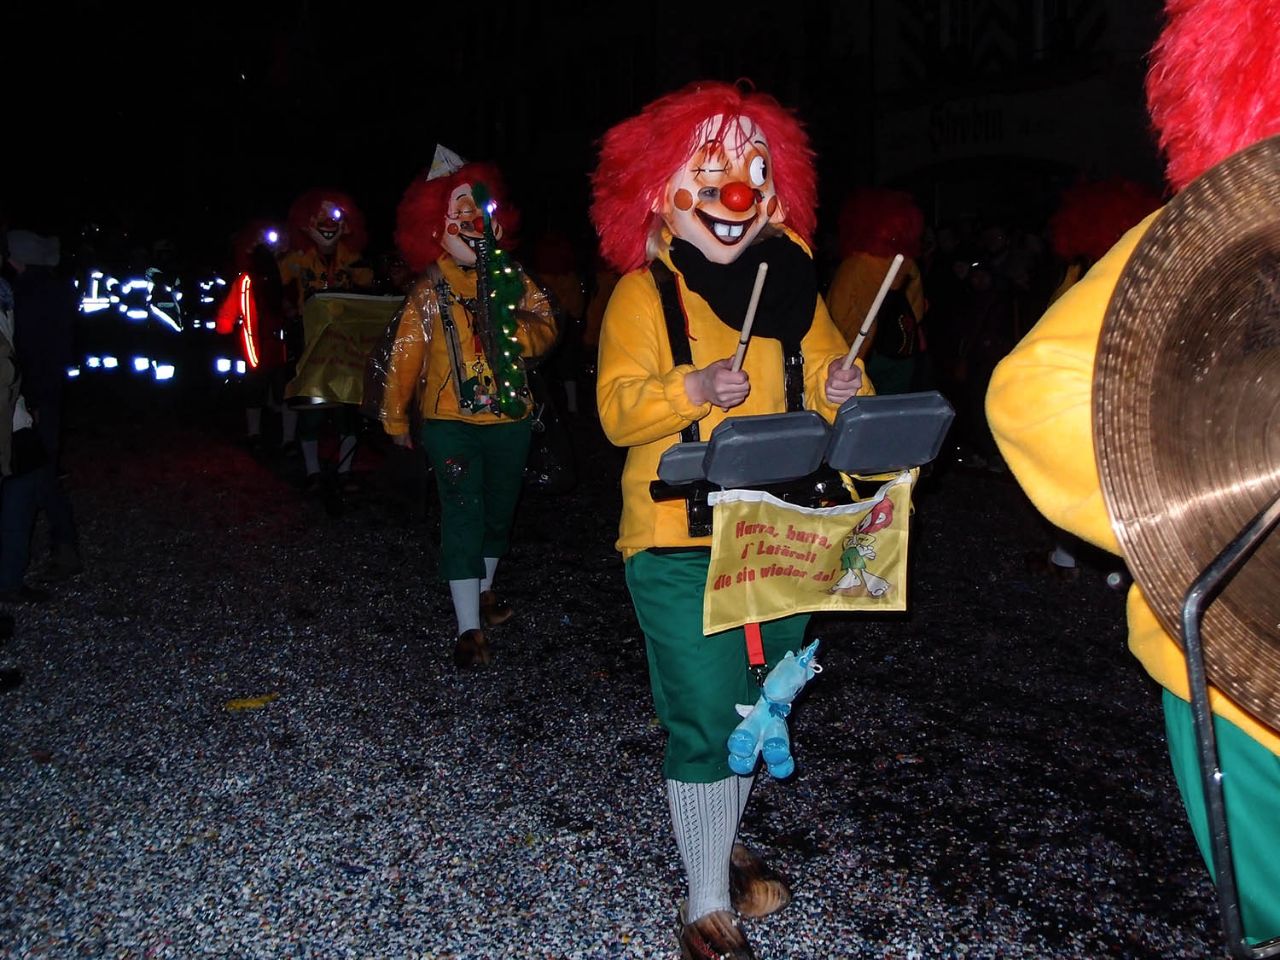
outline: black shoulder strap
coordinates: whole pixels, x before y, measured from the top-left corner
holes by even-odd
[[[650,271],[658,291],[661,303],[671,351],[675,366],[692,363],[691,347],[688,338],[684,314],[680,302],[675,278],[670,269],[661,260],[655,259],[650,263]],[[681,442],[697,442],[700,438],[698,421],[692,421],[681,433]]]

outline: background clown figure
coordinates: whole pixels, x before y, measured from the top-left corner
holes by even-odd
[[[684,502],[651,500],[649,489],[662,454],[696,427],[703,439],[729,415],[771,414],[804,407],[831,419],[845,399],[871,392],[859,366],[841,368],[847,346],[820,299],[808,241],[816,223],[816,186],[809,143],[798,121],[771,97],[725,83],[698,83],[656,101],[604,134],[591,214],[603,258],[622,273],[605,311],[599,342],[597,401],[601,425],[612,442],[627,449],[618,548],[624,556],[627,582],[646,642],[655,708],[668,737],[663,770],[676,842],[689,886],[680,910],[678,935],[685,956],[753,957],[738,917],[760,917],[786,906],[791,897],[786,884],[736,838],[753,779],[730,771],[725,744],[739,719],[734,704],[755,702],[760,692],[748,669],[742,629],[703,636],[701,626],[711,538],[690,534]],[[762,625],[769,664],[801,649],[808,618],[801,614]],[[759,267],[768,268],[741,368],[733,361]]]
[[[1122,555],[1118,519],[1109,513],[1095,446],[1106,441],[1094,431],[1097,400],[1094,376],[1104,318],[1130,258],[1146,235],[1164,229],[1168,205],[1132,228],[1053,304],[1039,322],[995,370],[987,397],[988,419],[1008,465],[1037,508],[1054,524],[1111,553]],[[1165,27],[1154,48],[1147,78],[1147,104],[1166,159],[1166,176],[1178,199],[1193,181],[1227,158],[1280,132],[1280,59],[1276,58],[1277,20],[1274,0],[1168,0]],[[1242,706],[1218,685],[1232,680],[1210,676],[1209,694],[1220,769],[1226,785],[1226,808],[1244,933],[1251,942],[1280,934],[1280,725]],[[1187,656],[1157,615],[1153,598],[1137,582],[1130,589],[1127,608],[1130,650],[1161,688],[1172,765],[1196,840],[1211,869],[1210,841],[1190,699]],[[1226,384],[1186,380],[1177,392],[1219,391]],[[1254,315],[1275,330],[1275,315],[1262,308]],[[1242,242],[1230,254],[1243,259],[1250,252]],[[1266,411],[1245,410],[1241,417],[1266,417]],[[1219,241],[1205,232],[1205,246]],[[1141,360],[1135,348],[1130,366]],[[1202,511],[1214,506],[1206,496]]]
[[[334,190],[316,189],[303,194],[291,205],[288,218],[289,252],[280,262],[281,277],[286,286],[285,310],[291,319],[300,318],[307,298],[319,292],[347,292],[371,288],[374,280],[373,270],[361,259],[367,240],[364,216],[350,196]],[[319,440],[324,423],[331,416],[339,437],[337,472],[349,478],[361,421],[357,406],[341,403],[335,408],[322,410],[304,409],[298,415],[298,438],[304,462],[306,490],[317,491],[320,477]]]
[[[283,448],[295,443],[297,413],[284,404],[284,388],[291,376],[290,367],[296,359],[300,335],[297,320],[286,323],[283,286],[281,282],[279,260],[287,248],[287,233],[282,225],[268,220],[253,220],[232,238],[232,262],[236,277],[217,315],[216,329],[221,335],[235,332],[247,370],[240,384],[246,415],[246,441],[254,452],[262,448],[262,412],[264,405],[281,412],[280,441]]]
[[[554,346],[557,330],[550,299],[500,247],[514,235],[517,213],[505,200],[500,173],[490,164],[466,164],[440,151],[430,174],[411,183],[397,209],[396,242],[407,264],[421,275],[404,301],[388,356],[380,420],[395,443],[407,447],[414,427],[436,476],[441,509],[440,574],[448,583],[457,621],[454,661],[460,669],[490,663],[491,651],[485,629],[507,621],[513,612],[492,590],[499,559],[506,553],[531,438],[530,397],[524,375],[525,361],[541,357]]]
[[[878,393],[904,393],[919,388],[918,366],[923,348],[922,326],[927,304],[918,262],[924,225],[923,214],[912,195],[904,191],[866,187],[853,191],[845,201],[838,220],[841,261],[828,289],[827,304],[833,320],[848,342],[853,344],[895,255],[901,254],[904,258],[860,351]]]

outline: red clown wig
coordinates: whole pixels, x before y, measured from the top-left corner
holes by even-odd
[[[1099,181],[1080,181],[1063,192],[1058,209],[1049,221],[1050,240],[1054,252],[1066,261],[1082,258],[1092,265],[1113,246],[1125,232],[1161,205],[1161,198],[1154,190],[1136,182],[1117,177]]]
[[[639,114],[616,125],[601,140],[600,162],[592,178],[593,198],[591,216],[604,258],[622,273],[639,268],[647,261],[647,240],[662,222],[654,207],[660,205],[667,182],[699,145],[695,140],[703,123],[720,114],[728,125],[743,117],[751,120],[767,139],[772,162],[772,177],[787,225],[809,243],[816,224],[816,179],[809,141],[799,121],[773,97],[721,82],[697,82],[648,104]]]
[[[840,255],[845,258],[859,251],[881,257],[891,257],[899,253],[914,259],[919,257],[924,224],[923,214],[914,197],[908,192],[884,188],[862,187],[854,190],[846,199],[841,210],[838,226]]]
[[[1177,191],[1208,169],[1248,145],[1280,132],[1280,58],[1277,54],[1277,23],[1280,19],[1280,3],[1275,0],[1166,0],[1166,25],[1153,50],[1146,85],[1149,112],[1167,160],[1166,177]]]
[[[367,243],[368,238],[364,215],[351,197],[344,193],[330,189],[314,189],[299,196],[290,207],[288,218],[290,248],[297,250],[315,250],[316,244],[308,231],[312,219],[321,209],[325,202],[331,203],[342,211],[347,228],[340,241],[342,245],[357,253],[363,250]]]
[[[411,270],[419,273],[443,254],[441,238],[451,193],[461,185],[483,183],[497,207],[493,217],[503,233],[498,244],[507,250],[513,247],[519,223],[519,212],[506,199],[502,176],[495,165],[477,162],[466,164],[452,174],[428,180],[425,174],[414,180],[406,190],[397,207],[394,239],[398,250]]]

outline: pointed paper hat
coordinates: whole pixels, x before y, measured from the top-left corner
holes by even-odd
[[[437,143],[429,171],[426,179],[431,180],[450,175],[460,169],[466,162],[458,154]]]

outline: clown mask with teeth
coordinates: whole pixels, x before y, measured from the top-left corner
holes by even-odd
[[[336,248],[340,239],[348,230],[343,210],[335,204],[326,200],[310,219],[305,230],[323,255],[331,255]]]
[[[693,244],[710,262],[722,264],[733,263],[769,223],[780,223],[785,215],[774,188],[768,144],[762,132],[749,117],[715,115],[702,124],[695,138],[695,148],[686,162],[671,176],[655,209],[674,236]]]

